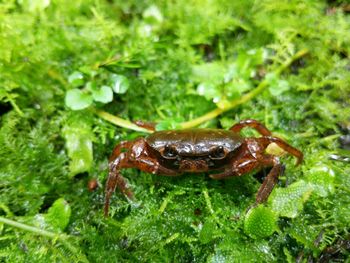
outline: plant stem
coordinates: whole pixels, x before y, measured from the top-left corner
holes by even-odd
[[[250,92],[244,95],[240,98],[232,101],[227,107],[223,108],[217,108],[210,112],[202,116],[187,122],[182,123],[181,126],[183,128],[191,128],[197,126],[202,123],[206,121],[210,120],[231,109],[250,100],[262,92],[267,85],[267,81],[264,80],[259,84],[257,88]]]
[[[35,234],[51,238],[54,239],[58,238],[56,239],[64,240],[68,238],[69,237],[63,234],[59,234],[51,232],[35,227],[31,226],[15,221],[2,217],[0,217],[0,223],[8,224],[8,225],[27,231],[35,233]]]
[[[133,123],[129,121],[113,115],[101,110],[95,110],[95,113],[100,117],[103,119],[108,121],[118,126],[129,129],[142,132],[148,133],[152,133],[154,131],[140,127]]]
[[[22,230],[31,232],[37,235],[38,235],[50,238],[54,240],[58,240],[69,250],[74,254],[76,255],[80,254],[80,251],[73,245],[69,242],[69,238],[73,238],[72,237],[64,234],[55,233],[51,232],[35,227],[31,226],[9,219],[0,216],[0,223],[3,223]],[[76,262],[84,262],[88,263],[89,262],[86,258],[85,255],[81,255],[79,261]]]
[[[20,116],[23,117],[24,115],[20,108],[18,106],[12,98],[9,98],[9,101],[11,105]]]
[[[192,128],[197,126],[205,122],[215,118],[221,114],[238,106],[252,99],[263,92],[268,85],[268,81],[266,79],[259,83],[259,84],[255,89],[239,98],[232,101],[224,108],[217,108],[201,116],[190,121],[181,123],[180,125],[182,129],[188,128]],[[95,110],[96,114],[103,119],[108,121],[118,126],[137,131],[148,133],[152,133],[153,131],[140,127],[129,121],[118,117],[101,110]],[[276,69],[273,73],[278,76],[287,68],[289,67],[292,62],[307,54],[309,50],[304,49],[299,51],[283,64]]]

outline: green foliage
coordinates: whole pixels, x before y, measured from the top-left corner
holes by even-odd
[[[92,95],[85,93],[82,91],[78,89],[74,89],[67,91],[67,92],[65,100],[66,105],[73,110],[79,110],[84,109],[90,106],[93,101],[93,99]]]
[[[66,141],[65,145],[67,149],[70,160],[69,168],[71,176],[81,173],[89,171],[92,165],[93,161],[93,156],[92,139],[91,128],[89,124],[83,119],[77,119],[82,116],[78,115],[68,121],[68,123],[64,126],[62,130],[62,134]]]
[[[277,229],[277,223],[276,225],[277,218],[275,212],[265,207],[261,205],[257,207],[252,209],[247,213],[244,224],[244,229],[246,233],[250,235],[254,238],[263,238],[272,235]]]
[[[101,88],[97,88],[93,86],[91,86],[91,90],[93,98],[96,101],[104,103],[108,103],[112,101],[113,99],[113,94],[112,89],[108,86],[102,86]]]
[[[222,0],[208,1],[189,0],[169,1],[109,1],[105,0],[69,1],[0,1],[0,262],[237,262],[287,262],[317,260],[326,254],[334,261],[345,261],[349,254],[344,247],[337,248],[337,255],[328,252],[349,238],[350,199],[349,194],[350,184],[349,151],[341,148],[339,137],[349,134],[350,101],[349,94],[350,15],[345,11],[346,1],[301,1],[297,0],[227,1]],[[220,181],[212,180],[201,174],[187,174],[177,178],[157,176],[131,169],[122,172],[135,194],[135,201],[129,201],[118,191],[112,198],[110,218],[104,218],[102,213],[105,181],[108,171],[108,158],[117,143],[144,135],[139,132],[114,126],[93,113],[102,110],[131,121],[139,120],[155,122],[157,130],[179,128],[182,124],[217,110],[227,109],[232,102],[254,92],[259,85],[263,86],[255,95],[236,107],[219,115],[210,115],[199,126],[228,128],[236,121],[249,118],[260,120],[275,134],[303,152],[305,157],[301,166],[295,167],[290,157],[280,157],[287,168],[266,204],[246,212],[254,202],[256,193],[261,183],[250,175]],[[298,51],[307,49],[307,53],[280,70]],[[97,180],[98,189],[90,192],[87,186],[91,179]],[[245,136],[257,136],[249,129],[242,132]]]
[[[129,83],[128,79],[125,76],[121,75],[113,74],[111,75],[112,87],[114,92],[120,94],[125,94],[129,87]]]
[[[67,226],[68,225],[71,214],[71,209],[68,203],[62,198],[58,198],[52,205],[48,210],[47,214],[45,215],[45,219],[51,227],[55,229],[56,230],[61,230],[63,231]]]
[[[310,183],[314,193],[318,194],[322,197],[326,197],[330,194],[334,193],[335,188],[334,181],[335,177],[335,173],[331,168],[326,165],[322,163],[316,163],[315,167],[311,168],[306,176],[306,180]]]
[[[282,80],[278,78],[275,74],[271,73],[268,73],[266,76],[266,80],[268,81],[269,85],[269,90],[272,96],[277,96],[281,95],[284,92],[290,89],[290,85],[289,84],[286,80]]]
[[[86,72],[87,75],[90,75],[90,81],[85,82],[83,73],[76,71],[69,75],[68,80],[72,87],[77,87],[84,86],[84,89],[74,88],[66,92],[65,101],[66,106],[73,110],[81,110],[87,108],[92,105],[93,101],[98,102],[105,104],[110,103],[113,99],[113,91],[118,94],[125,94],[129,86],[129,81],[125,76],[116,74],[106,74],[108,75],[102,73],[98,81],[95,80],[96,76],[98,72],[86,67],[81,69]],[[104,83],[111,85],[109,86],[105,85]],[[104,79],[104,78],[108,78],[108,81]]]
[[[270,198],[271,198],[271,206],[273,211],[282,216],[287,217],[293,218],[297,216],[299,212],[303,209],[303,204],[309,197],[311,193],[312,189],[304,180],[300,180],[285,188],[276,189]]]
[[[264,49],[255,50],[253,49],[244,53],[242,52],[235,58],[233,63],[213,62],[193,66],[193,80],[199,83],[197,87],[197,93],[209,100],[212,100],[218,107],[223,108],[228,104],[230,100],[241,97],[242,93],[252,88],[254,83],[254,79],[257,75],[257,66],[262,65],[264,61]]]

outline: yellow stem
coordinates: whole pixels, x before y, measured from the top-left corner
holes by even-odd
[[[101,110],[95,110],[95,113],[100,117],[103,119],[108,121],[118,126],[129,129],[142,132],[148,133],[152,133],[154,131],[140,127],[133,123],[129,121],[113,115]]]

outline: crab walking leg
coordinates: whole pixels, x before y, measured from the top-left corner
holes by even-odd
[[[127,154],[122,153],[111,163],[110,164],[109,170],[109,174],[106,185],[105,196],[104,215],[108,217],[108,214],[110,202],[111,197],[114,192],[116,187],[118,187],[123,194],[127,196],[131,199],[133,198],[133,194],[132,192],[128,187],[125,178],[120,174],[120,170],[122,166],[127,167],[127,165],[121,165],[126,162],[125,155]]]
[[[231,169],[226,169],[223,173],[210,175],[211,178],[216,179],[222,179],[233,176],[240,176],[252,170],[261,168],[266,167],[272,167],[272,168],[260,187],[256,197],[256,205],[265,202],[268,198],[278,180],[278,177],[282,174],[284,170],[284,166],[280,164],[279,159],[271,155],[261,155],[256,159],[241,159],[234,163]]]
[[[271,134],[271,133],[264,125],[257,121],[252,119],[247,119],[249,120],[243,120],[236,124],[231,127],[230,130],[234,132],[239,133],[243,128],[248,127],[252,128],[258,131],[261,135],[266,136],[270,136]]]
[[[279,138],[271,136],[271,132],[262,124],[256,120],[248,119],[249,120],[244,120],[234,125],[230,128],[231,131],[239,133],[243,128],[248,127],[252,128],[258,131],[263,137],[259,138],[263,144],[267,147],[267,145],[274,142],[275,143],[284,150],[289,153],[293,155],[297,158],[297,162],[296,165],[298,165],[302,162],[303,158],[303,153],[301,152],[297,149],[293,147],[286,142]]]
[[[208,175],[213,179],[223,179],[229,177],[236,176],[240,176],[253,170],[260,166],[257,160],[253,158],[243,158],[234,162],[231,167],[227,169],[222,173]]]
[[[155,129],[156,123],[150,122],[146,122],[139,120],[135,120],[137,121],[133,121],[133,123],[142,128],[149,129],[147,130],[155,131]]]
[[[118,145],[117,144],[113,150],[112,154],[109,158],[109,163],[113,162],[113,161],[119,157],[122,152],[123,149],[129,149],[132,144],[132,142],[128,141],[124,141],[120,142]]]
[[[278,182],[278,178],[284,171],[284,166],[280,163],[278,158],[276,157],[271,156],[267,155],[268,156],[265,156],[264,164],[263,165],[267,167],[272,166],[272,168],[260,187],[256,196],[256,203],[259,204],[264,203],[268,198],[277,182]]]
[[[141,156],[140,160],[134,161],[134,167],[135,167],[145,172],[155,174],[159,174],[167,176],[177,176],[180,174],[172,170],[166,168],[160,165],[158,161],[149,157]]]
[[[302,162],[303,158],[303,153],[297,149],[293,147],[283,140],[279,138],[270,136],[265,136],[257,139],[266,147],[270,144],[273,143],[275,143],[284,150],[290,154],[296,157],[297,159],[296,165],[298,165]]]
[[[106,188],[104,212],[105,216],[108,216],[110,201],[112,195],[116,187],[118,187],[122,193],[130,199],[134,198],[133,197],[133,193],[127,186],[126,180],[120,173],[121,170],[127,168],[136,168],[142,171],[149,173],[166,175],[171,176],[175,176],[179,174],[174,171],[166,168],[160,165],[156,159],[151,158],[147,152],[147,148],[145,142],[143,138],[137,139],[131,142],[123,142],[116,147],[115,148],[112,155],[110,159],[109,172],[108,181],[107,179]],[[122,149],[126,149],[126,151],[122,153]]]

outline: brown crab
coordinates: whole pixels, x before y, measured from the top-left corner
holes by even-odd
[[[109,174],[106,186],[106,191],[104,211],[106,217],[108,213],[111,196],[117,186],[128,198],[132,199],[133,195],[132,191],[128,188],[125,180],[120,173],[121,169],[130,168],[136,168],[149,173],[176,176],[184,172],[217,172],[209,175],[212,179],[222,179],[234,176],[240,176],[254,170],[260,169],[264,167],[272,167],[262,184],[256,196],[256,204],[262,203],[266,201],[284,169],[277,156],[265,153],[267,146],[274,143],[284,150],[297,158],[297,165],[303,161],[303,153],[278,137],[273,137],[270,131],[262,124],[255,120],[244,120],[234,125],[229,130],[215,129],[194,129],[161,131],[155,132],[145,138],[139,138],[132,141],[123,141],[115,147],[109,161]],[[245,127],[249,127],[258,131],[262,136],[257,138],[253,137],[243,138],[238,133]]]

